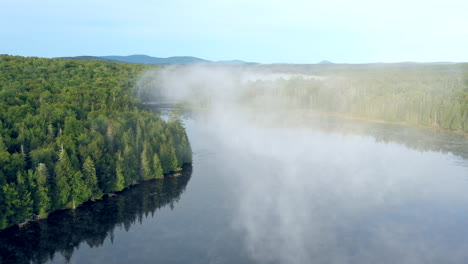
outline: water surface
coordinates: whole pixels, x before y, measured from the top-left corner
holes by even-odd
[[[116,196],[83,206],[74,211],[64,211],[53,214],[46,220],[20,228],[12,228],[0,234],[0,263],[294,263],[466,263],[468,259],[468,182],[467,138],[462,137],[389,125],[363,124],[330,121],[320,126],[266,126],[234,121],[225,115],[222,120],[189,118],[185,122],[194,153],[193,165],[185,169],[182,177],[150,182],[133,187]]]

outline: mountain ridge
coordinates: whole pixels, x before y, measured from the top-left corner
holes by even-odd
[[[99,56],[83,56],[61,57],[57,57],[57,59],[70,59],[81,60],[104,61],[108,62],[129,63],[136,64],[159,65],[174,65],[197,64],[219,64],[242,65],[249,65],[260,64],[255,62],[248,62],[240,60],[228,60],[212,61],[192,56],[174,56],[163,58],[165,57],[153,57],[148,55],[140,54],[135,54],[133,55],[121,56],[117,55]]]
[[[450,62],[446,61],[428,62],[416,62],[412,61],[392,62],[347,63],[337,63],[325,60],[315,63],[266,63],[266,64],[254,62],[248,62],[241,60],[223,60],[213,61],[192,56],[153,57],[148,55],[139,54],[123,56],[118,55],[98,56],[90,56],[86,55],[80,56],[54,57],[57,59],[88,60],[95,61],[99,61],[119,63],[146,64],[149,65],[179,65],[202,64],[242,65],[250,65],[291,66],[295,67],[302,66],[309,66],[313,65],[330,68],[351,67],[359,67],[357,68],[366,67],[411,67],[423,65],[435,65],[458,64],[463,64],[463,62]]]

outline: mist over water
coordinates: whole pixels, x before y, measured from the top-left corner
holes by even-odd
[[[288,110],[281,96],[267,92],[258,100],[246,104],[245,99],[249,94],[248,84],[257,80],[271,80],[293,78],[315,78],[311,76],[288,76],[278,73],[267,73],[240,67],[189,66],[166,68],[146,73],[139,82],[160,100],[181,103],[195,110],[191,115],[198,128],[196,142],[192,142],[196,156],[198,147],[207,145],[216,150],[216,160],[223,173],[218,174],[231,184],[231,190],[225,194],[234,201],[234,215],[228,228],[243,234],[243,246],[254,263],[461,263],[468,258],[468,241],[461,230],[468,219],[468,171],[464,160],[452,154],[409,150],[401,144],[378,142],[371,136],[347,135],[337,132],[326,132],[316,129],[322,125],[319,121]]]

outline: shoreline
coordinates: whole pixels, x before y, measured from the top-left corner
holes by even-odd
[[[387,121],[379,119],[369,119],[361,117],[358,117],[347,115],[335,113],[317,112],[316,115],[323,115],[342,119],[347,120],[352,120],[373,123],[392,125],[397,125],[412,128],[434,131],[442,133],[452,134],[461,136],[468,137],[468,132],[461,130],[451,130],[442,128],[438,126],[428,126],[417,124],[410,124],[403,122]]]
[[[170,172],[166,174],[164,174],[162,178],[157,178],[139,181],[134,184],[132,184],[120,191],[111,193],[104,193],[100,198],[86,201],[79,205],[74,208],[63,208],[52,211],[48,213],[46,217],[37,217],[33,219],[29,219],[26,221],[12,225],[0,230],[0,234],[5,231],[16,227],[20,229],[28,225],[28,224],[36,222],[47,219],[49,215],[57,212],[69,210],[74,210],[85,204],[94,203],[100,201],[107,198],[108,199],[117,196],[121,193],[124,192],[134,186],[153,181],[159,181],[164,180],[168,178],[177,178],[183,175],[189,166],[192,166],[192,163],[184,163],[181,168],[181,170],[175,171]]]
[[[337,118],[346,120],[359,121],[363,122],[383,124],[404,126],[404,127],[420,129],[433,131],[450,134],[463,136],[468,138],[468,131],[458,130],[451,130],[442,128],[438,126],[434,126],[417,124],[411,124],[404,122],[391,121],[387,121],[382,119],[372,119],[333,112],[327,112],[311,110],[312,109],[293,108],[295,109],[291,109],[279,110],[279,116],[286,112],[294,112],[311,115],[318,118]],[[194,111],[192,110],[199,111],[207,110],[209,108],[200,108],[188,106],[180,106],[176,109]],[[269,111],[269,108],[247,107],[253,110],[258,111]]]

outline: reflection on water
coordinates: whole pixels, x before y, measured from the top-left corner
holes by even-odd
[[[328,120],[315,121],[300,119],[299,123],[292,120],[282,122],[262,116],[258,117],[249,112],[239,119],[225,111],[203,120],[205,138],[198,136],[195,141],[205,142],[197,145],[215,145],[217,163],[222,164],[224,169],[221,177],[231,179],[229,187],[232,191],[233,200],[231,225],[243,238],[242,248],[249,257],[249,263],[465,263],[468,259],[468,233],[462,224],[468,222],[468,179],[467,160],[462,158],[468,146],[466,138],[425,130],[420,130],[399,126]],[[229,260],[224,263],[235,263]]]
[[[191,176],[192,171],[191,166],[185,166],[180,177],[168,177],[163,180],[149,181],[132,187],[112,197],[106,197],[100,201],[85,204],[74,210],[66,210],[53,213],[46,219],[31,223],[22,228],[14,227],[0,233],[0,263],[44,263],[55,258],[56,253],[60,253],[66,260],[70,260],[75,250],[79,249],[81,244],[85,243],[90,247],[101,247],[108,237],[112,240],[115,228],[124,228],[127,232],[135,224],[141,221],[150,214],[154,215],[158,209],[167,206],[173,208],[180,198]]]
[[[46,220],[18,229],[12,229],[0,234],[0,255],[4,262],[91,263],[347,263],[468,263],[468,178],[467,137],[399,126],[329,119],[306,123],[303,118],[268,124],[252,121],[254,117],[249,113],[240,118],[218,110],[214,116],[185,115],[185,123],[194,154],[193,173],[189,168],[183,177],[146,183],[131,188],[120,195],[81,207],[74,211],[65,211],[53,214]],[[190,178],[190,185],[182,199],[178,200]],[[178,205],[170,209],[176,200]]]
[[[237,131],[240,135],[237,141],[249,147],[248,149],[234,145],[227,146],[230,153],[238,153],[234,158],[241,166],[234,168],[239,189],[238,209],[235,222],[239,231],[245,233],[245,248],[256,263],[443,263],[465,263],[468,258],[468,233],[462,224],[468,222],[468,170],[454,162],[460,160],[452,155],[428,151],[424,152],[414,151],[400,144],[379,142],[369,137],[324,133],[306,129],[287,130],[283,129],[270,129],[266,131],[257,130],[258,135],[252,137]]]
[[[353,120],[348,120],[328,117],[319,119],[319,126],[314,127],[319,130],[329,132],[335,132],[350,135],[356,135],[369,136],[375,138],[377,142],[396,143],[403,144],[409,148],[421,151],[435,151],[445,153],[452,153],[465,159],[468,159],[468,135],[456,134],[444,131],[440,131],[435,129],[425,128],[424,129],[401,125],[391,125],[387,124]]]

